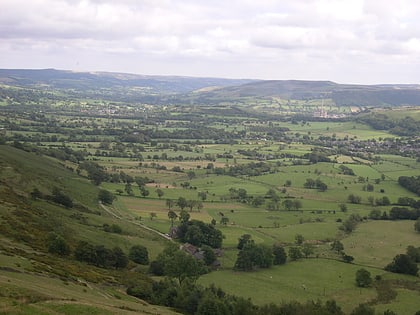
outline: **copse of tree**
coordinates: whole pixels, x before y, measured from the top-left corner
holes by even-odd
[[[88,175],[88,179],[90,179],[95,185],[99,185],[104,181],[108,180],[109,177],[104,168],[104,167],[100,166],[98,163],[90,161],[85,161],[79,165],[79,168],[86,171]]]
[[[420,263],[420,247],[417,247],[417,248],[411,245],[407,247],[407,249],[406,254],[416,263]]]
[[[420,196],[420,176],[414,177],[416,176],[410,176],[412,177],[406,176],[400,176],[398,179],[398,183],[403,187],[410,191],[415,193]]]
[[[248,243],[239,251],[235,265],[233,269],[243,271],[249,271],[254,270],[258,268],[268,268],[272,266],[274,257],[272,252],[272,248],[262,244]]]
[[[357,214],[351,214],[348,219],[344,221],[342,225],[338,228],[341,230],[342,230],[347,233],[351,233],[356,227],[358,223],[362,221],[362,218]]]
[[[353,194],[350,194],[347,199],[348,199],[349,202],[353,204],[360,204],[362,199],[361,197]]]
[[[177,235],[182,242],[187,242],[191,244],[199,247],[203,245],[207,245],[213,248],[219,248],[222,246],[223,236],[220,230],[216,229],[214,225],[205,223],[201,221],[194,220],[184,222],[178,227],[178,231]]]
[[[67,208],[72,208],[73,206],[73,201],[70,196],[69,196],[65,194],[59,189],[55,187],[52,192],[52,196],[50,197],[53,202],[60,204]]]
[[[418,267],[416,263],[409,255],[405,254],[400,254],[396,256],[395,256],[392,262],[385,267],[385,270],[392,272],[397,273],[412,275],[417,275],[418,271]]]
[[[192,256],[180,250],[176,244],[170,243],[165,248],[162,253],[157,256],[156,261],[152,262],[150,267],[150,271],[156,275],[165,275],[171,278],[177,279],[179,285],[182,285],[184,281],[188,280],[194,283],[199,277],[201,275],[207,272],[207,271],[202,262],[196,259]]]
[[[350,168],[344,165],[340,165],[339,168],[342,174],[346,175],[355,176],[355,175],[354,171]]]
[[[74,253],[75,258],[80,261],[100,267],[105,268],[110,268],[121,269],[126,267],[128,263],[128,258],[124,252],[118,247],[114,247],[113,249],[108,249],[101,245],[94,245],[89,243],[85,241],[80,241],[76,247]]]
[[[106,223],[103,224],[103,229],[105,232],[112,233],[120,234],[122,233],[122,229],[119,225],[115,224],[112,224],[110,225]]]

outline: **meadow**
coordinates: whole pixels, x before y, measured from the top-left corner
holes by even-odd
[[[335,299],[347,314],[359,303],[371,302],[378,311],[393,310],[401,314],[415,313],[420,307],[411,301],[419,295],[419,291],[393,282],[389,284],[399,294],[387,305],[374,301],[378,294],[377,287],[360,288],[355,285],[355,272],[362,267],[372,274],[391,281],[397,279],[418,284],[418,277],[391,274],[383,269],[398,254],[404,253],[408,245],[420,246],[419,234],[414,231],[413,221],[370,220],[371,211],[389,212],[401,197],[418,199],[417,195],[398,185],[398,176],[420,176],[420,162],[415,154],[399,154],[381,149],[382,139],[395,139],[396,135],[384,130],[375,130],[371,126],[355,120],[293,121],[256,116],[242,117],[209,114],[204,121],[189,121],[189,107],[172,112],[153,107],[150,120],[143,116],[110,118],[59,114],[50,115],[63,128],[51,133],[38,129],[23,112],[15,121],[18,130],[8,130],[6,135],[12,145],[14,140],[43,149],[60,149],[70,152],[71,157],[57,162],[57,157],[48,157],[54,163],[47,166],[42,158],[34,157],[29,168],[25,164],[25,156],[21,151],[5,149],[2,153],[4,161],[14,166],[2,168],[2,178],[26,195],[35,187],[46,193],[56,184],[84,206],[92,210],[75,219],[69,212],[39,199],[31,204],[55,219],[48,224],[60,226],[74,241],[83,240],[109,247],[118,246],[127,252],[133,244],[142,244],[148,248],[151,260],[156,259],[167,241],[160,235],[169,233],[172,223],[168,216],[168,200],[173,202],[172,208],[178,215],[181,210],[177,203],[180,197],[201,203],[201,207],[186,207],[191,219],[213,224],[224,234],[221,267],[201,277],[198,282],[204,285],[214,284],[229,293],[249,298],[256,304],[296,300],[301,301]],[[238,253],[238,238],[248,233],[256,243],[266,245],[281,244],[286,250],[296,245],[296,235],[303,235],[304,243],[312,245],[314,252],[305,258],[294,261],[289,258],[285,265],[241,273],[233,269]],[[63,305],[39,303],[38,309],[20,305],[16,311],[40,313],[44,311],[105,313],[115,307],[104,302],[103,297],[83,311],[76,302]],[[41,292],[53,290],[69,299],[75,298],[81,303],[103,293],[70,284],[60,290],[60,280],[51,279],[40,286],[27,289]],[[90,184],[87,172],[79,168],[83,161],[96,163],[117,180],[102,180],[98,188]],[[25,258],[0,255],[3,266],[24,270],[34,268]],[[106,189],[117,197],[112,206],[101,207],[92,196],[97,196],[99,189]],[[3,284],[19,282],[19,277],[27,277],[25,281],[39,281],[35,275],[14,274],[1,271]],[[343,242],[345,254],[354,257],[353,263],[346,263],[330,247],[334,239]],[[361,221],[351,233],[344,232],[341,225],[352,215],[360,215]],[[292,103],[271,104],[263,102],[254,106],[266,110],[271,107],[297,110]],[[109,233],[103,237],[103,225],[116,223],[121,226],[123,234]],[[305,187],[308,179],[321,181],[328,187],[323,191],[315,187]],[[134,179],[147,177],[151,181],[140,188]],[[198,138],[179,138],[184,131],[196,133]],[[374,202],[386,196],[390,203],[383,206]],[[13,310],[12,300],[6,300],[2,307]],[[352,203],[348,195],[360,196],[360,202]],[[241,199],[235,195],[240,189],[247,195]],[[342,165],[352,171],[353,175],[343,173]],[[199,123],[210,134],[200,134]],[[76,157],[82,151],[85,160],[79,162]],[[296,207],[287,208],[287,201],[295,202]],[[380,144],[369,151],[368,145],[376,142]],[[159,121],[158,114],[164,112],[166,118]],[[320,104],[299,105],[302,109]],[[318,154],[319,160],[310,160],[313,154]],[[109,294],[121,297],[116,289]],[[389,114],[404,117],[401,112]],[[335,108],[339,112],[346,113],[345,109]],[[276,202],[269,192],[276,194]]]

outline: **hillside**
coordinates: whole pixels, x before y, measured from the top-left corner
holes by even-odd
[[[202,101],[213,102],[220,100],[254,98],[277,98],[289,100],[300,100],[305,101],[317,99],[332,99],[335,105],[340,106],[373,106],[377,107],[384,106],[420,105],[420,85],[355,85],[339,84],[329,81],[310,81],[288,80],[272,80],[247,83],[239,86],[226,87],[215,90],[194,95]]]
[[[71,256],[50,251],[53,240],[63,239],[72,251],[78,242],[82,240],[106,248],[120,247],[125,253],[133,244],[140,244],[152,249],[148,252],[154,258],[163,247],[165,242],[154,233],[143,229],[126,219],[115,219],[100,207],[97,200],[98,188],[85,179],[51,159],[44,157],[9,146],[0,145],[0,307],[2,311],[8,314],[172,314],[175,313],[162,307],[153,306],[127,295],[124,288],[128,281],[139,281],[144,276],[138,272],[131,272],[127,269],[118,270],[101,268],[78,261]],[[39,192],[38,196],[46,196],[58,189],[62,195],[70,197],[74,205],[65,207],[54,199],[35,197],[35,188]],[[107,232],[103,229],[104,224],[117,224],[122,230],[120,234]],[[136,265],[131,262],[130,269],[137,269]]]

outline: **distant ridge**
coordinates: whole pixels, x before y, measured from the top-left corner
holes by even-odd
[[[201,78],[181,76],[172,76],[144,75],[123,73],[105,72],[79,72],[66,70],[46,69],[0,69],[0,84],[6,84],[15,86],[32,87],[46,87],[62,89],[76,89],[85,90],[102,88],[123,87],[140,87],[148,89],[152,92],[159,93],[188,93],[193,91],[211,86],[223,87],[228,86],[239,85],[257,80],[241,79],[207,78]]]
[[[124,98],[128,91],[137,95],[134,99],[143,100],[144,96],[153,95],[154,99],[147,99],[151,102],[164,103],[168,95],[178,95],[170,101],[181,102],[193,102],[209,104],[219,103],[233,99],[237,100],[243,98],[275,98],[301,100],[322,99],[331,99],[337,106],[420,106],[420,84],[386,84],[370,85],[340,84],[330,81],[286,80],[263,80],[241,79],[208,78],[177,76],[144,75],[124,73],[104,72],[79,72],[66,70],[46,69],[0,69],[0,84],[20,87],[40,89],[57,89],[95,93],[99,90],[110,89],[119,92],[118,96]],[[141,94],[143,98],[137,96]]]

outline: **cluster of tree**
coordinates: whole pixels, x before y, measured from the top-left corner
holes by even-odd
[[[58,159],[62,161],[70,161],[74,163],[78,163],[84,161],[88,153],[82,150],[77,151],[72,149],[69,147],[63,145],[63,146],[56,148],[44,147],[36,145],[32,145],[26,142],[25,144],[15,140],[12,145],[16,148],[29,152],[33,152],[42,155],[50,156],[54,158]],[[26,141],[35,142],[35,139],[26,139]],[[48,141],[51,139],[44,139],[44,141]],[[37,140],[42,140],[41,138]]]
[[[385,267],[385,270],[395,273],[405,274],[417,276],[418,272],[418,268],[417,263],[420,262],[418,254],[419,254],[419,248],[409,247],[407,250],[407,254],[399,254],[395,256],[392,262]]]
[[[355,174],[353,170],[353,169],[350,168],[344,165],[340,165],[339,168],[342,174],[347,175],[355,176]]]
[[[177,233],[177,237],[183,242],[189,243],[199,247],[203,245],[207,245],[213,248],[221,248],[223,239],[223,235],[221,231],[215,228],[214,224],[208,224],[198,220],[187,220],[188,221],[184,221],[178,226]]]
[[[362,198],[360,196],[352,194],[350,194],[347,199],[348,199],[349,202],[353,204],[360,204],[362,200]]]
[[[73,208],[74,204],[72,198],[56,187],[54,187],[51,195],[43,194],[38,188],[34,188],[30,194],[32,199],[41,199],[48,200],[61,205],[67,208]]]
[[[377,220],[417,220],[420,216],[420,209],[411,209],[404,207],[392,207],[388,214],[386,211],[382,212],[378,209],[374,209],[370,212],[369,217],[370,219]]]
[[[314,164],[320,162],[331,162],[330,158],[327,156],[331,154],[328,152],[322,152],[319,150],[315,150],[310,153],[307,153],[303,155],[304,158],[309,160],[310,162]]]
[[[338,240],[334,240],[331,244],[331,250],[335,251],[337,254],[341,255],[341,257],[344,262],[351,263],[354,259],[354,257],[346,254],[344,251],[344,245]]]
[[[260,268],[270,268],[273,264],[278,265],[285,264],[287,259],[287,255],[284,249],[281,245],[275,244],[271,247],[267,246],[263,244],[257,244],[256,245],[250,234],[243,234],[239,239],[237,247],[240,251],[238,253],[237,259],[234,266],[235,270],[245,271],[249,271],[254,270]]]
[[[162,305],[173,308],[183,314],[212,315],[216,314],[221,315],[239,314],[244,315],[272,315],[285,314],[292,315],[313,314],[336,315],[344,315],[344,313],[334,300],[329,300],[324,303],[319,301],[309,301],[305,303],[294,301],[277,304],[272,303],[260,306],[255,305],[248,299],[228,294],[221,289],[214,286],[205,287],[198,285],[191,281],[183,281],[182,284],[170,279],[164,279],[154,283],[151,279],[146,279],[138,277],[137,279],[131,279],[127,291],[127,293],[147,301],[152,304]],[[353,315],[367,314],[365,313],[354,313]]]
[[[166,201],[166,205],[170,211],[175,205],[181,209],[181,213],[185,208],[189,208],[189,209],[191,213],[195,207],[199,212],[203,207],[203,205],[202,201],[196,200],[187,200],[186,198],[181,196],[177,200],[167,199]],[[159,197],[159,192],[157,189],[157,193]]]
[[[272,168],[270,164],[263,162],[250,162],[250,163],[231,166],[227,169],[224,170],[224,174],[231,176],[257,176],[265,174],[272,172]]]
[[[308,189],[317,189],[320,191],[326,191],[328,188],[328,186],[318,178],[318,179],[315,180],[310,178],[307,178],[305,184],[304,182],[304,187]]]
[[[353,232],[356,227],[362,220],[362,218],[357,214],[351,214],[342,224],[339,228],[341,230],[347,233],[349,233]]]
[[[179,249],[177,245],[173,243],[169,243],[166,247],[157,257],[156,260],[152,261],[150,265],[150,272],[155,275],[160,276],[166,276],[177,280],[180,285],[185,281],[195,282],[199,277],[199,276],[208,272],[208,270],[202,261],[195,258],[191,255]]]
[[[285,210],[289,211],[293,210],[298,211],[301,207],[302,209],[302,204],[301,200],[297,199],[287,198],[282,203],[283,206]]]
[[[416,176],[410,176],[412,177],[406,176],[400,176],[398,179],[398,183],[405,188],[410,191],[415,193],[420,196],[420,176],[414,177]]]
[[[80,241],[77,245],[74,251],[74,255],[77,260],[100,267],[105,268],[111,268],[120,269],[125,268],[128,264],[128,257],[119,247],[115,247],[112,249],[105,248],[103,245],[94,245],[89,243],[85,241]]]
[[[109,178],[109,176],[104,167],[95,162],[91,161],[84,161],[83,163],[79,164],[79,168],[78,171],[80,174],[80,170],[86,170],[88,179],[92,181],[95,185],[100,185],[103,181],[107,181]]]
[[[402,119],[397,119],[389,117],[383,114],[375,113],[370,114],[370,115],[358,118],[363,122],[368,124],[375,129],[382,130],[387,130],[392,133],[402,136],[417,136],[420,132],[420,126],[416,120],[411,117],[406,117]]]
[[[103,229],[105,232],[112,233],[120,234],[122,233],[122,229],[119,225],[115,224],[112,224],[110,225],[106,223],[104,224],[103,225]]]

